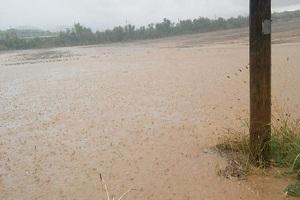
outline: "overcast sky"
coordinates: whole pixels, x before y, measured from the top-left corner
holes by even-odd
[[[0,0],[0,29],[6,29],[11,27],[30,26],[52,30],[58,27],[70,26],[76,22],[79,22],[86,26],[92,27],[95,30],[103,30],[118,25],[122,25],[129,23],[136,25],[145,25],[151,22],[157,22],[166,17],[175,21],[179,19],[194,18],[203,16],[212,18],[216,16],[227,17],[248,14],[248,0]],[[284,10],[289,10],[300,9],[300,0],[273,0],[273,10],[279,11]]]

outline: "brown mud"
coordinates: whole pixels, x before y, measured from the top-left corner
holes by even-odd
[[[241,124],[240,120],[248,118],[249,108],[249,76],[247,34],[246,29],[168,38],[159,40],[97,46],[5,52],[0,54],[0,199],[10,200],[23,199],[86,199],[91,200],[102,199],[106,197],[99,180],[99,173],[103,175],[111,193],[119,196],[129,189],[134,189],[125,199],[173,200],[204,199],[264,199],[268,200],[285,199],[283,191],[290,180],[281,178],[252,176],[243,181],[231,180],[218,176],[218,171],[226,166],[226,161],[217,154],[208,150],[226,133],[225,129],[231,127],[238,128]],[[287,108],[296,119],[300,117],[299,105],[300,93],[300,32],[298,26],[291,28],[277,26],[278,32],[274,34],[273,59],[273,101]]]

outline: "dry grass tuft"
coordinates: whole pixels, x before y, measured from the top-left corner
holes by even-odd
[[[221,155],[227,159],[228,163],[227,167],[223,170],[219,170],[219,174],[229,179],[233,178],[244,179],[248,175],[250,166],[249,163],[249,146],[248,142],[249,140],[248,127],[248,123],[245,119],[242,123],[242,128],[239,130],[231,129],[227,129],[225,136],[221,138],[220,144],[216,146],[218,151]]]
[[[121,200],[125,198],[127,194],[131,192],[133,190],[135,189],[130,189],[128,190],[124,193],[118,198],[115,198],[115,196],[110,194],[106,183],[102,176],[101,172],[99,175],[99,176],[102,187],[102,188],[105,192],[106,194],[107,200]]]

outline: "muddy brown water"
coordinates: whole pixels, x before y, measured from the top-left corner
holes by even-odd
[[[53,49],[61,56],[36,56],[49,54],[48,50],[36,50],[9,52],[0,55],[0,199],[7,200],[56,199],[105,200],[106,196],[99,181],[99,172],[105,178],[110,192],[117,196],[132,188],[126,199],[172,200],[215,199],[285,199],[283,191],[290,180],[271,177],[252,176],[243,181],[225,179],[217,175],[217,171],[226,165],[226,161],[216,153],[209,151],[225,133],[226,128],[239,128],[241,124],[240,120],[248,118],[249,109],[248,60],[248,49],[245,36],[227,39],[221,32],[218,36],[202,35],[178,37],[160,40],[103,46],[80,47]],[[299,105],[300,93],[300,39],[293,37],[291,42],[282,42],[273,46],[273,101],[290,111],[295,119],[300,117]],[[23,62],[22,55],[34,62]],[[216,36],[218,40],[209,39]],[[276,39],[281,40],[279,34]]]

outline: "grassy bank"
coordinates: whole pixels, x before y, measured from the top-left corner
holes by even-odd
[[[288,170],[288,174],[297,174],[300,178],[300,120],[292,119],[289,114],[280,112],[284,114],[277,114],[273,116],[272,131],[272,138],[270,142],[271,152],[271,168],[275,168],[284,169],[286,175]],[[221,144],[217,146],[221,154],[227,157],[229,164],[227,168],[219,173],[227,177],[243,177],[258,169],[250,165],[249,160],[249,134],[248,130],[249,124],[247,121],[243,121],[242,131],[228,130],[228,134],[222,140]],[[300,180],[297,182],[287,187],[286,192],[288,195],[300,197]],[[262,166],[259,170],[265,170]]]

